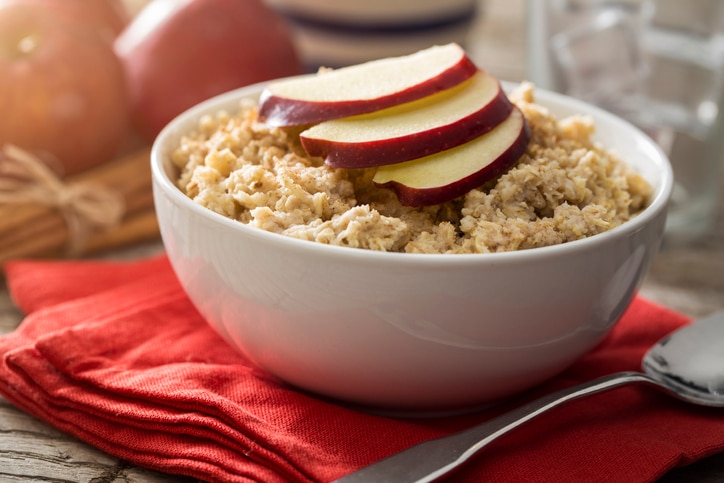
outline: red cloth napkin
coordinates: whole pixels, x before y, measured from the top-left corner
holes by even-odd
[[[423,440],[441,436],[486,419],[534,397],[611,372],[638,369],[644,351],[665,334],[688,322],[686,317],[637,297],[609,338],[557,378],[501,406],[469,415],[435,419],[398,419],[369,414],[295,391],[252,367],[209,328],[185,296],[164,256],[136,262],[13,262],[6,266],[8,285],[15,301],[28,315],[16,331],[0,338],[0,393],[25,411],[122,459],[150,468],[211,481],[238,482],[329,481]],[[631,386],[581,399],[533,421],[494,443],[455,475],[455,481],[613,481],[652,482],[674,466],[683,465],[724,449],[724,414],[720,410],[692,407],[644,386]]]

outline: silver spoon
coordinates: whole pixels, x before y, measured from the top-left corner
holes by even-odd
[[[448,436],[421,443],[343,477],[336,481],[340,483],[367,482],[383,483],[430,482],[445,475],[465,462],[492,441],[551,409],[581,397],[632,383],[644,383],[662,390],[668,394],[693,404],[716,407],[724,407],[724,310],[699,320],[680,329],[665,337],[651,348],[644,356],[642,364],[645,373],[633,372],[621,372],[606,376],[547,395],[491,420]]]

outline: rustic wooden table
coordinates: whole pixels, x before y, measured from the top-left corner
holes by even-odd
[[[58,481],[103,483],[138,482],[162,483],[188,481],[188,479],[158,473],[134,466],[110,456],[27,415],[0,398],[0,480],[5,481]],[[724,307],[724,210],[721,210],[715,229],[706,237],[693,245],[665,250],[658,256],[641,292],[645,296],[693,317],[704,315]],[[501,78],[516,81],[525,79],[525,41],[524,0],[485,0],[484,13],[477,25],[470,47],[472,53],[478,63]],[[688,467],[675,470],[661,480],[667,482],[690,481],[724,482],[724,455],[717,455]],[[0,334],[12,331],[21,322],[22,314],[13,306],[3,280],[0,284]],[[137,258],[162,251],[160,244],[154,243],[107,254],[107,258]],[[721,185],[724,193],[724,176]]]

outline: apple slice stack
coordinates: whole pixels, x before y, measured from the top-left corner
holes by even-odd
[[[430,48],[407,56],[383,59],[343,68],[271,83],[262,93],[259,108],[260,119],[272,126],[310,126],[300,134],[301,144],[309,155],[323,157],[328,165],[339,168],[377,168],[373,181],[378,185],[392,189],[403,205],[420,206],[436,204],[451,200],[497,176],[514,164],[525,151],[530,139],[530,129],[524,116],[509,100],[494,77],[476,67],[459,45],[450,44]]]

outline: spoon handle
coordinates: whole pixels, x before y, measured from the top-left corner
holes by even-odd
[[[636,372],[621,372],[596,379],[549,394],[483,423],[450,435],[421,443],[336,480],[339,483],[351,483],[376,482],[381,483],[430,482],[450,472],[461,465],[481,449],[499,437],[549,410],[581,397],[615,388],[630,383],[649,383],[661,388],[659,383],[645,374]]]

